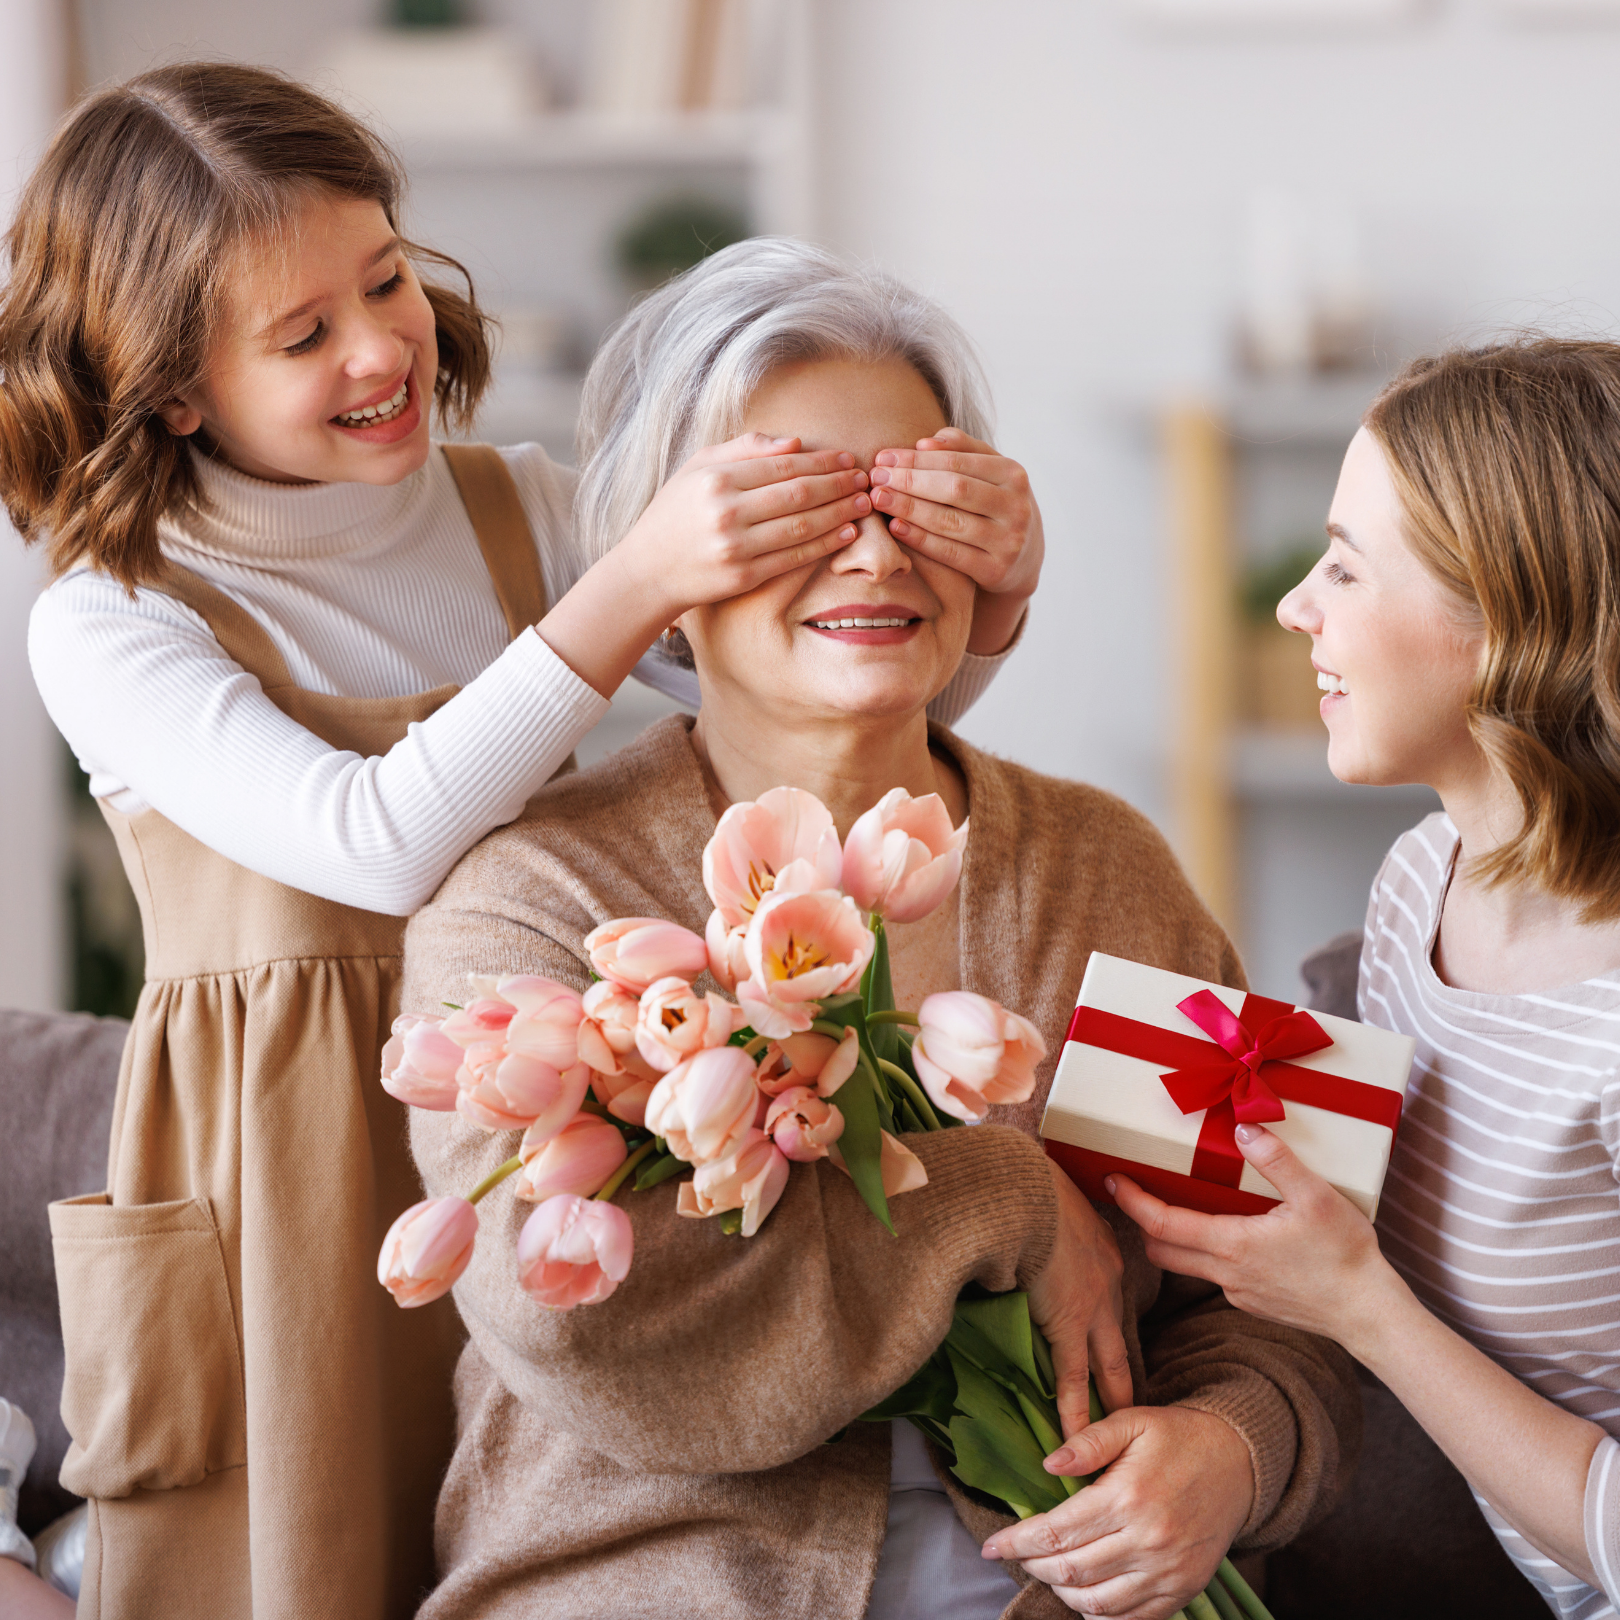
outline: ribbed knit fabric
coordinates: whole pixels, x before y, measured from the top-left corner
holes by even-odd
[[[91,792],[130,815],[150,806],[241,866],[320,896],[392,915],[408,915],[432,893],[456,858],[489,829],[512,819],[608,707],[531,629],[512,641],[447,461],[435,450],[424,467],[393,486],[269,484],[205,460],[198,464],[208,508],[167,518],[159,529],[164,553],[240,602],[271,634],[297,685],[322,693],[367,698],[414,695],[450,683],[464,689],[385,756],[370,759],[329,748],[282,713],[221,649],[199,617],[168,596],[143,588],[132,597],[106,575],[79,568],[50,586],[30,617],[29,657],[47,709],[91,777]],[[569,533],[574,475],[532,444],[503,451],[536,538],[549,603],[558,602],[584,570]],[[934,706],[947,723],[959,717],[992,680],[1011,647],[994,658],[969,657]],[[637,665],[637,677],[696,708],[696,677],[651,654]]]
[[[422,1620],[495,1620],[540,1614],[608,1620],[658,1611],[703,1620],[860,1620],[889,1518],[890,1427],[850,1421],[909,1377],[945,1335],[958,1291],[971,1279],[995,1291],[1029,1284],[1045,1263],[1055,1237],[1054,1189],[1034,1131],[1087,958],[1095,948],[1210,979],[1242,980],[1233,951],[1150,824],[1110,795],[1001,762],[936,729],[931,740],[963,773],[972,821],[960,899],[960,983],[1030,1017],[1049,1045],[1031,1099],[975,1128],[906,1138],[928,1169],[929,1185],[894,1200],[892,1238],[830,1163],[794,1166],[781,1201],[757,1235],[745,1241],[676,1214],[675,1182],[619,1199],[635,1230],[635,1264],[611,1299],[566,1313],[540,1310],[517,1288],[515,1248],[528,1209],[500,1190],[480,1205],[480,1240],[454,1294],[471,1337],[457,1373],[458,1445],[440,1500],[437,1539],[441,1584],[422,1610]],[[522,818],[473,849],[407,929],[403,1007],[424,1012],[465,996],[469,971],[539,973],[583,989],[590,979],[584,935],[611,916],[660,916],[701,931],[709,912],[701,856],[716,822],[684,718],[670,717],[591,770],[550,783]],[[1139,1232],[1120,1217],[1127,1327],[1139,1400],[1195,1406],[1229,1422],[1252,1452],[1256,1498],[1240,1541],[1261,1549],[1282,1543],[1327,1506],[1355,1461],[1361,1405],[1351,1362],[1335,1345],[1237,1312],[1211,1284],[1163,1275],[1145,1261]],[[429,1194],[463,1193],[517,1149],[517,1133],[487,1135],[455,1115],[412,1110],[412,1145]],[[1059,1620],[1063,1605],[1037,1582],[1008,1606],[1019,1620]],[[1006,1521],[972,1522],[966,1498],[952,1498],[977,1536]]]
[[[1363,1021],[1415,1036],[1417,1055],[1376,1223],[1383,1251],[1429,1310],[1540,1394],[1620,1436],[1620,973],[1537,994],[1497,995],[1456,990],[1441,982],[1431,962],[1442,906],[1457,856],[1458,834],[1447,816],[1434,814],[1395,843],[1374,885],[1361,961],[1359,1004]],[[1559,1615],[1569,1620],[1612,1618],[1620,1591],[1620,1469],[1613,1440],[1601,1444],[1586,1487],[1586,1541],[1607,1593],[1594,1589],[1539,1553],[1481,1499],[1481,1510],[1509,1554]]]

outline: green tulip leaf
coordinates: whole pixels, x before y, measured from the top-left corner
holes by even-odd
[[[862,997],[866,1012],[893,1011],[895,1006],[887,936],[882,917],[873,915],[871,924],[875,939],[875,948],[862,980]],[[893,1062],[897,1059],[900,1048],[899,1033],[896,1026],[884,1023],[870,1028],[870,1042],[874,1056]]]
[[[1057,1478],[1044,1471],[1045,1451],[1040,1448],[1014,1395],[947,1345],[957,1384],[957,1415],[951,1419],[950,1430],[957,1461],[953,1470],[964,1483],[1006,1501],[1014,1510],[1047,1511],[1069,1495]]]
[[[636,1176],[635,1191],[644,1191],[678,1175],[690,1167],[687,1162],[670,1154],[666,1153],[661,1156],[655,1156],[642,1165]]]
[[[1039,1392],[1042,1381],[1033,1346],[1033,1329],[1029,1314],[1027,1293],[1009,1292],[974,1300],[960,1300],[956,1309],[953,1326],[965,1323],[983,1337],[1004,1362],[1018,1369]],[[996,1370],[986,1365],[987,1372]]]
[[[873,1422],[922,1416],[947,1425],[955,1412],[956,1381],[948,1363],[943,1357],[935,1355],[906,1384],[862,1415],[860,1420]]]

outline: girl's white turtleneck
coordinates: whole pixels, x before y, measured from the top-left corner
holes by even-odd
[[[87,568],[72,570],[41,595],[30,617],[29,660],[48,711],[91,777],[91,792],[128,814],[151,806],[214,850],[263,875],[340,903],[407,916],[431,895],[460,855],[492,828],[512,820],[609,706],[530,628],[509,643],[506,622],[445,458],[435,449],[422,469],[395,485],[271,485],[199,459],[206,508],[165,519],[159,533],[164,554],[230,595],[268,631],[299,687],[352,698],[407,696],[453,682],[463,689],[381,757],[333,749],[285,715],[222,649],[202,620],[172,597],[141,588],[132,599],[115,580]],[[527,444],[503,451],[537,541],[548,601],[556,603],[585,571],[569,539],[574,474]],[[994,677],[1004,656],[968,658],[929,712],[946,723],[960,717]],[[638,678],[697,708],[696,677],[650,654],[636,668]]]

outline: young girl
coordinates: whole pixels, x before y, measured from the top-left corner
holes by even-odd
[[[1119,1204],[1145,1227],[1156,1263],[1218,1282],[1239,1307],[1336,1338],[1392,1389],[1465,1474],[1499,1540],[1559,1616],[1614,1616],[1620,1591],[1620,1063],[1620,344],[1528,339],[1413,363],[1376,400],[1345,457],[1322,562],[1280,605],[1281,622],[1312,637],[1333,772],[1346,782],[1431,784],[1445,806],[1395,844],[1372,889],[1358,994],[1363,1019],[1416,1036],[1418,1054],[1375,1228],[1266,1130],[1240,1126],[1242,1150],[1285,1200],[1258,1218],[1214,1218],[1169,1208],[1120,1177]],[[1069,1466],[1086,1469],[1084,1439]]]
[[[11,275],[0,305],[0,491],[25,538],[46,540],[60,577],[35,609],[29,649],[46,704],[93,778],[142,906],[148,974],[121,1073],[106,1193],[52,1208],[68,1366],[62,1408],[73,1441],[62,1477],[93,1504],[80,1612],[103,1617],[406,1615],[432,1579],[431,1506],[451,1442],[449,1377],[460,1331],[449,1303],[402,1315],[374,1281],[374,1254],[389,1219],[417,1197],[400,1110],[377,1085],[378,1054],[397,1009],[401,924],[469,845],[507,819],[555,772],[660,631],[691,606],[728,596],[846,544],[875,505],[920,552],[946,549],[984,586],[970,650],[1007,646],[1039,569],[1040,527],[1021,469],[959,433],[889,453],[882,490],[843,453],[801,454],[797,440],[741,439],[696,456],[606,560],[582,573],[567,545],[571,477],[538,452],[433,447],[429,415],[469,420],[489,374],[485,322],[472,298],[418,281],[417,262],[454,266],[398,234],[398,179],[387,153],[350,116],[285,79],[253,69],[197,63],[158,71],[91,99],[70,117],[25,192],[10,239]],[[958,714],[995,666],[982,658],[941,697]]]

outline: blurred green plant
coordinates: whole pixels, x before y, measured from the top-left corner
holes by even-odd
[[[128,883],[113,835],[89,791],[89,779],[64,743],[65,790],[68,812],[68,855],[64,879],[67,914],[71,1001],[69,1010],[126,1018],[132,1015],[144,978],[144,947],[138,905]]]
[[[405,28],[444,28],[458,26],[467,21],[461,0],[390,0],[387,19],[390,25]]]
[[[633,217],[620,232],[616,245],[616,261],[628,281],[637,289],[648,290],[701,262],[705,258],[750,236],[747,221],[738,210],[712,199],[694,195],[660,199]]]
[[[1266,624],[1274,620],[1277,608],[1284,596],[1303,580],[1321,558],[1324,546],[1321,539],[1300,539],[1267,558],[1249,565],[1242,573],[1239,583],[1239,602],[1244,617],[1255,624]]]

